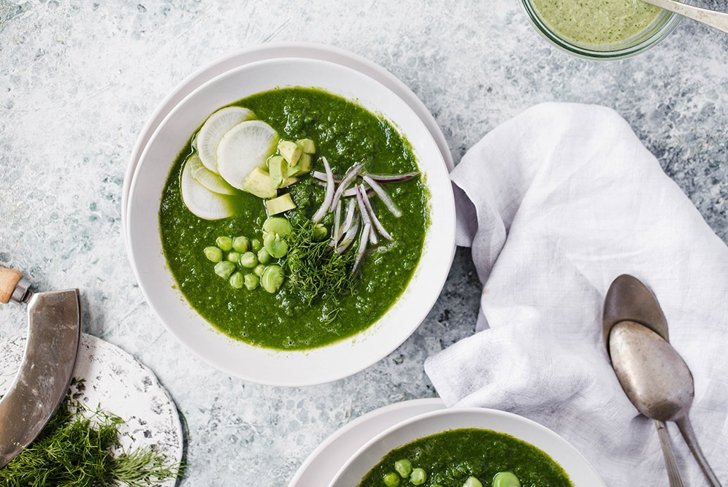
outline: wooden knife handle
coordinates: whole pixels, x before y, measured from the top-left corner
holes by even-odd
[[[22,279],[22,274],[17,270],[0,267],[0,303],[4,304],[8,303],[18,283]]]

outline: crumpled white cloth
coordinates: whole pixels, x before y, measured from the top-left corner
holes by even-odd
[[[446,405],[493,407],[526,416],[560,433],[587,457],[609,486],[668,486],[666,472],[653,423],[640,415],[626,398],[609,364],[600,333],[603,300],[611,281],[624,272],[637,276],[655,292],[668,319],[671,341],[694,373],[696,393],[691,418],[705,454],[722,482],[728,485],[728,248],[711,230],[691,202],[662,170],[654,156],[645,149],[626,122],[611,109],[589,105],[549,103],[535,106],[492,131],[471,149],[452,173],[452,181],[463,191],[458,196],[458,244],[472,247],[472,256],[484,286],[477,332],[427,360],[424,368]],[[673,424],[668,424],[686,485],[697,486],[707,484]]]

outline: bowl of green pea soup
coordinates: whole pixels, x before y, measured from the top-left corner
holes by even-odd
[[[527,14],[537,31],[553,43],[571,53],[585,58],[603,60],[624,58],[640,53],[653,46],[667,36],[677,24],[679,17],[669,12],[638,0],[521,0]]]
[[[435,487],[601,487],[605,485],[588,461],[573,447],[554,432],[532,421],[511,413],[481,408],[463,409],[454,408],[427,413],[398,424],[376,436],[366,444],[342,467],[329,487],[401,487],[412,486]]]
[[[245,379],[266,384],[294,386],[326,382],[350,375],[376,362],[400,345],[420,324],[436,300],[448,274],[454,253],[455,217],[453,195],[445,163],[427,127],[405,102],[377,81],[341,65],[309,59],[281,58],[245,65],[218,76],[187,96],[163,121],[144,150],[131,184],[128,218],[130,259],[144,295],[163,322],[185,345],[217,367]]]

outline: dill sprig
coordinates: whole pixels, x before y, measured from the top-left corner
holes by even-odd
[[[288,238],[289,250],[283,263],[288,270],[287,275],[292,289],[305,304],[309,306],[316,301],[320,299],[324,301],[324,311],[327,321],[331,321],[336,318],[340,309],[340,300],[352,292],[355,277],[351,276],[351,270],[355,256],[351,251],[337,254],[329,244],[329,240],[317,238],[313,223],[305,217],[295,217],[291,219],[293,230]]]
[[[102,487],[120,485],[131,487],[148,486],[163,480],[177,477],[181,472],[167,461],[165,456],[148,448],[114,454],[119,447],[119,427],[124,421],[120,418],[100,410],[92,411],[88,417],[79,413],[88,408],[69,396],[63,403],[34,442],[4,468],[0,469],[0,485],[11,487],[40,487],[47,486],[72,487]]]

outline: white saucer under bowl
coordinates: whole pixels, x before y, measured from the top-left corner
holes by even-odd
[[[178,104],[159,126],[145,148],[132,182],[127,220],[130,258],[136,277],[147,300],[170,331],[192,350],[216,367],[250,381],[274,385],[297,386],[328,382],[356,373],[381,359],[395,349],[414,332],[437,299],[450,269],[455,248],[455,209],[448,168],[430,132],[415,111],[396,94],[377,81],[355,70],[333,63],[308,59],[275,59],[246,65],[227,72],[201,86]],[[218,332],[188,304],[178,289],[164,257],[159,229],[158,210],[163,188],[173,163],[191,135],[211,113],[219,108],[252,94],[272,89],[278,86],[306,86],[317,87],[356,101],[372,112],[379,113],[392,122],[411,144],[430,194],[430,221],[420,262],[406,290],[389,311],[364,332],[330,345],[310,350],[285,352],[256,347],[230,338]]]

